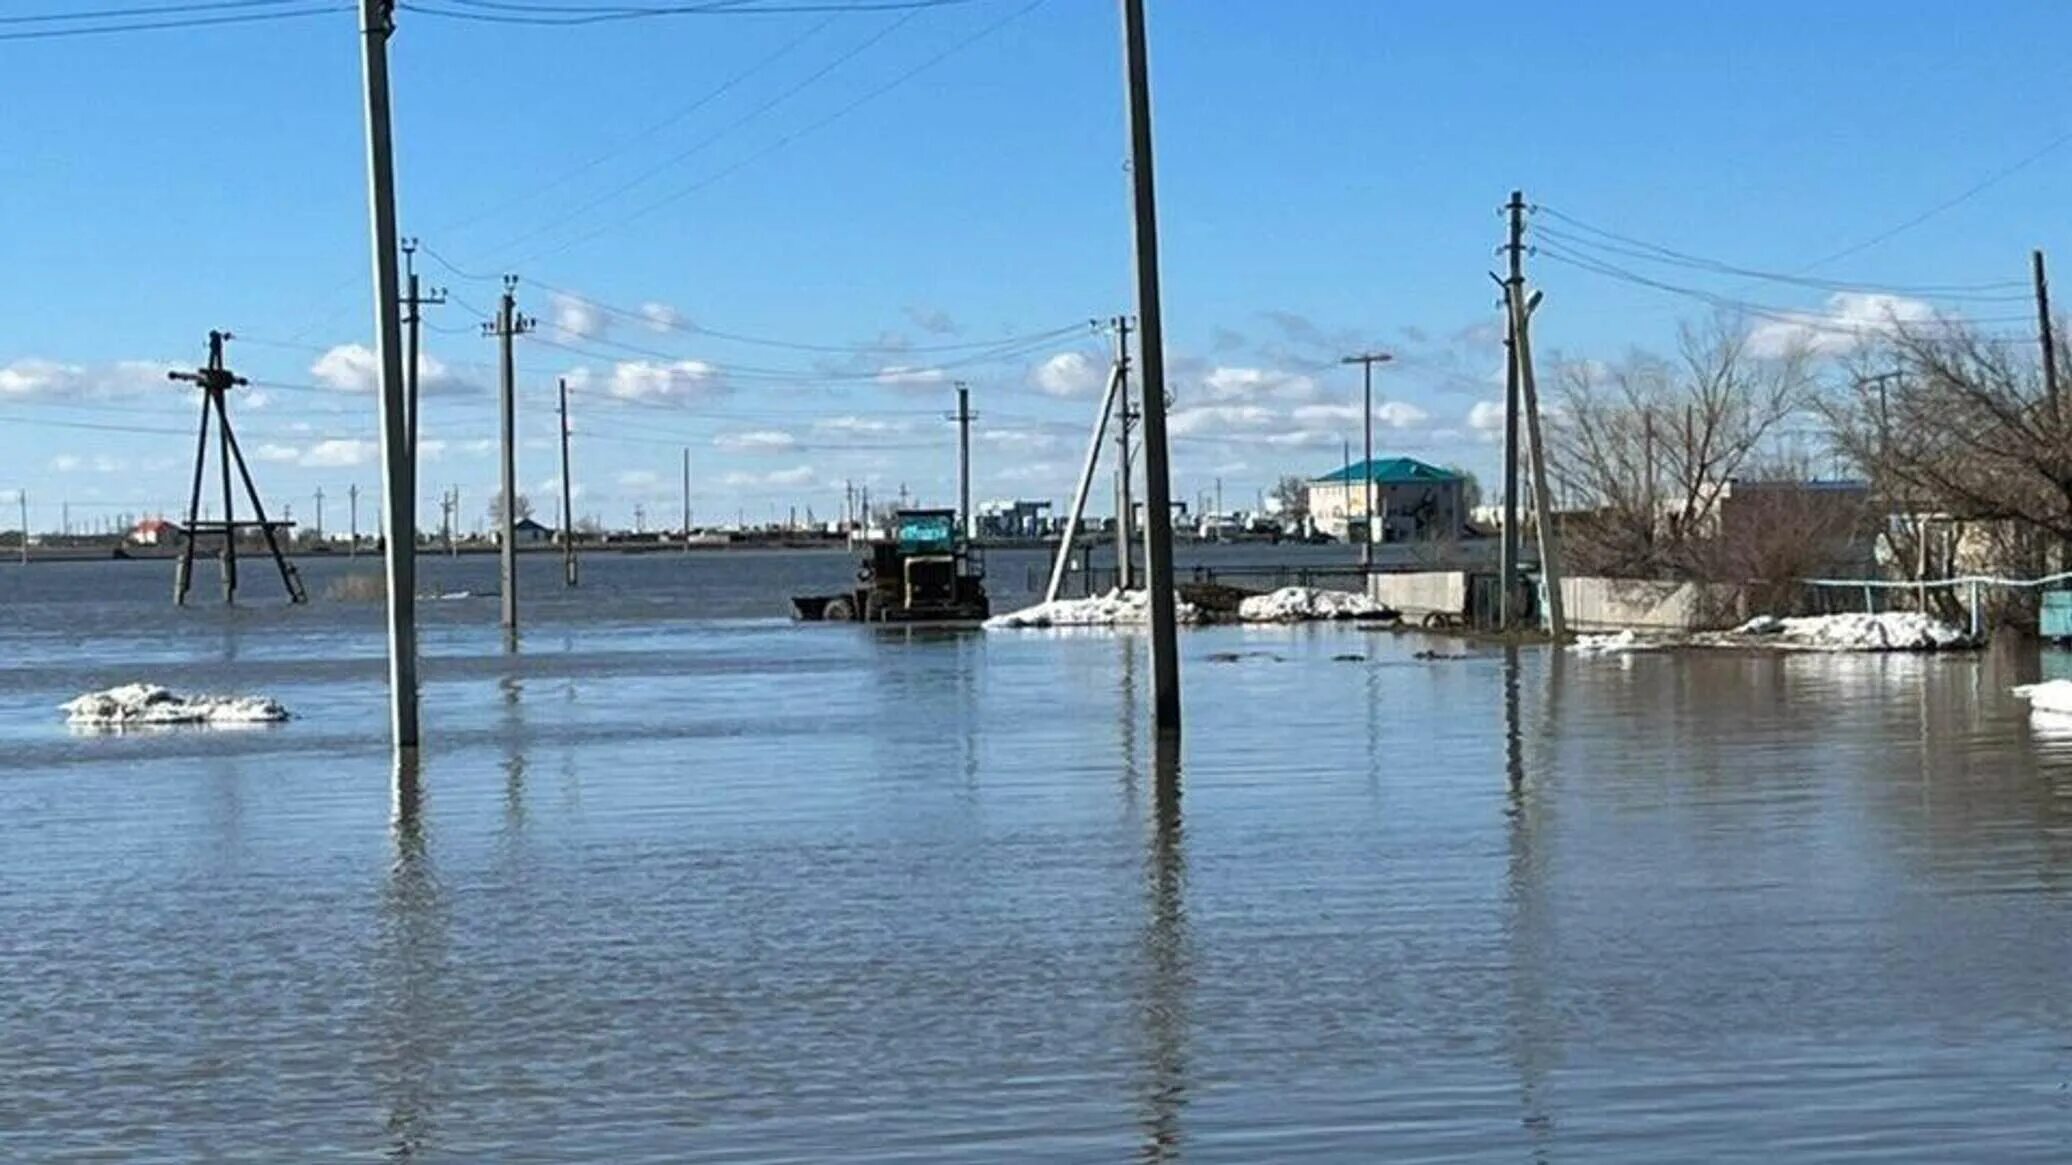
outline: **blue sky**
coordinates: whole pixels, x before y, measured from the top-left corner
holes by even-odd
[[[454,484],[473,523],[494,481],[493,344],[475,333],[507,269],[542,329],[521,345],[521,487],[542,498],[554,481],[552,383],[574,376],[579,513],[674,515],[679,448],[692,448],[701,521],[839,510],[845,479],[944,502],[955,492],[951,379],[972,384],[980,498],[1068,493],[1108,341],[1072,327],[1131,307],[1117,13],[1107,0],[973,0],[918,12],[697,16],[564,28],[475,23],[404,11],[393,49],[403,223],[454,269],[421,255],[425,275],[455,295],[433,314],[423,507]],[[1576,220],[1732,263],[1784,272],[1905,227],[1817,273],[1874,287],[2021,280],[2033,246],[2069,256],[2060,193],[2072,168],[2050,31],[2062,13],[2046,4],[1443,5],[1344,0],[1150,0],[1178,496],[1194,497],[1221,476],[1234,506],[1281,475],[1334,469],[1341,435],[1357,439],[1356,372],[1331,362],[1354,347],[1381,346],[1404,357],[1384,373],[1380,448],[1492,472],[1496,209],[1512,187]],[[194,401],[160,379],[163,364],[196,362],[208,327],[233,329],[232,364],[265,386],[233,407],[265,490],[307,520],[315,491],[378,490],[373,403],[354,350],[371,332],[356,18],[343,10],[296,21],[76,39],[0,40],[9,86],[0,155],[0,491],[27,488],[38,528],[119,511],[176,510],[183,490]],[[1548,359],[1666,348],[1705,305],[1541,257],[1532,266],[1548,298],[1535,335]],[[1861,309],[1821,291],[1614,260],[1632,270],[1815,318]],[[0,16],[121,6],[101,0],[23,0]],[[2013,301],[1960,305],[1999,330],[2022,330]]]

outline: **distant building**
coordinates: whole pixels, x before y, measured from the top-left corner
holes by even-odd
[[[529,517],[517,519],[513,526],[515,545],[544,544],[554,540],[554,530]],[[501,537],[500,531],[495,537]]]
[[[1466,475],[1409,458],[1397,457],[1352,464],[1308,483],[1309,516],[1320,531],[1341,539],[1356,536],[1366,514],[1367,482],[1371,480],[1377,540],[1387,542],[1458,539],[1467,531]]]
[[[983,538],[1010,540],[1037,539],[1049,534],[1053,504],[1048,500],[987,501],[978,508],[978,534]]]
[[[170,545],[177,541],[180,533],[179,528],[173,523],[161,518],[147,518],[137,522],[129,534],[129,541],[136,545],[149,546]]]

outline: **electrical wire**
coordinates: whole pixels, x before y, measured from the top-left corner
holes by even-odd
[[[893,11],[914,11],[965,4],[974,0],[858,0],[852,3],[816,2],[809,0],[796,0],[751,6],[741,3],[711,2],[692,4],[595,7],[565,5],[469,4],[469,0],[403,0],[397,7],[424,15],[482,23],[559,27],[592,25],[662,17],[713,15],[751,15]],[[433,3],[460,5],[460,7],[433,7]]]
[[[138,32],[173,30],[278,21],[331,13],[349,11],[345,5],[330,3],[290,10],[270,9],[266,11],[155,20],[142,20],[74,27],[40,28],[23,31],[0,32],[0,42],[44,40]],[[188,11],[204,10],[199,6],[189,6]],[[180,11],[176,7],[166,11]]]

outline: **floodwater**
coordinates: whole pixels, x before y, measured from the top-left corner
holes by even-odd
[[[1177,758],[1154,755],[1141,637],[1107,632],[952,633],[787,625],[783,595],[848,577],[838,554],[596,557],[576,598],[558,591],[552,559],[526,560],[529,628],[507,654],[491,597],[425,603],[425,756],[415,772],[390,767],[377,607],[320,598],[355,563],[308,564],[313,606],[287,610],[251,563],[241,609],[169,607],[166,564],[0,565],[0,1159],[32,1161],[1903,1161],[2065,1161],[2072,1150],[2072,734],[2033,722],[2005,689],[2037,673],[2035,653],[1935,659],[1708,655],[1583,659],[1330,627],[1183,632],[1187,738]],[[52,706],[83,689],[132,679],[274,694],[303,715],[275,729],[98,735],[69,732]],[[486,587],[491,561],[427,562],[432,587]]]

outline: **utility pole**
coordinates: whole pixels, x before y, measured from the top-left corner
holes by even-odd
[[[497,320],[484,326],[484,333],[495,337],[500,341],[501,499],[499,522],[502,626],[510,633],[517,629],[516,513],[517,505],[515,450],[515,370],[514,339],[532,329],[536,322],[518,313],[515,300],[516,275],[506,275]]]
[[[1508,634],[1516,628],[1521,536],[1519,525],[1520,390],[1513,324],[1508,309],[1511,289],[1523,286],[1524,210],[1522,192],[1515,191],[1508,207],[1508,236],[1505,248],[1508,260],[1508,278],[1500,283],[1505,289],[1506,321],[1503,340],[1507,356],[1504,409],[1501,534],[1500,541],[1499,631]]]
[[[397,236],[388,77],[387,42],[393,31],[394,0],[360,0],[368,156],[376,350],[380,376],[381,447],[384,467],[384,540],[391,717],[394,748],[414,752],[419,742],[415,621],[415,467],[398,332]]]
[[[2045,269],[2045,258],[2042,249],[2032,251],[2033,275],[2039,325],[2042,362],[2048,400],[2054,422],[2061,420],[2058,367],[2055,360],[2053,323],[2051,318]]]
[[[1116,341],[1114,363],[1117,386],[1115,404],[1115,417],[1118,427],[1117,513],[1116,532],[1117,588],[1123,591],[1135,590],[1133,534],[1134,526],[1134,501],[1132,495],[1132,429],[1138,414],[1131,404],[1129,392],[1129,357],[1128,338],[1133,326],[1128,316],[1116,316],[1112,322]]]
[[[324,492],[320,486],[315,491],[314,497],[315,505],[315,534],[317,542],[320,544],[324,541],[323,512]]]
[[[407,442],[414,463],[418,447],[419,424],[420,328],[422,307],[446,303],[446,291],[442,288],[421,294],[418,274],[414,270],[414,253],[418,246],[416,237],[403,240],[402,247],[407,275],[407,291],[402,301],[406,309],[407,347],[405,370],[407,390]]]
[[[1344,357],[1340,363],[1347,365],[1359,364],[1363,369],[1363,419],[1362,508],[1364,536],[1361,557],[1363,571],[1371,573],[1373,566],[1373,550],[1376,534],[1374,522],[1375,500],[1373,472],[1373,368],[1378,363],[1386,363],[1394,359],[1390,353],[1371,352]]]
[[[690,450],[687,446],[682,449],[682,462],[681,521],[684,553],[688,554],[691,546],[691,457]]]
[[[276,537],[276,527],[293,525],[268,521],[259,492],[239,448],[227,413],[227,391],[249,383],[224,366],[223,345],[232,336],[224,331],[209,332],[207,365],[192,372],[168,372],[168,379],[196,384],[203,391],[197,449],[188,510],[187,535],[176,569],[175,604],[183,604],[190,585],[196,541],[201,529],[219,530],[223,538],[223,587],[225,604],[235,601],[236,577],[235,542],[240,525],[258,527],[274,560],[291,602],[299,604],[307,600],[297,572],[282,551]],[[199,517],[211,412],[217,420],[224,518],[218,523]],[[257,520],[240,524],[233,511],[232,467],[241,478]]]
[[[1148,51],[1143,0],[1120,0],[1124,35],[1134,221],[1134,243],[1142,376],[1146,506],[1146,544],[1156,736],[1176,740],[1181,732],[1181,701],[1177,646],[1163,340]]]
[[[1520,391],[1531,459],[1537,533],[1547,629],[1557,640],[1566,636],[1565,610],[1560,588],[1559,556],[1530,342],[1529,319],[1541,300],[1541,293],[1525,294],[1521,246],[1511,254],[1512,277],[1503,281],[1511,339],[1510,358]],[[1522,239],[1525,204],[1521,191],[1514,190],[1507,208],[1511,218],[1511,238]]]
[[[558,381],[559,398],[561,525],[563,551],[564,587],[576,587],[579,582],[579,570],[575,546],[575,527],[573,517],[570,454],[570,429],[568,417],[568,392],[565,377]]]
[[[20,563],[25,566],[29,563],[30,556],[29,547],[29,522],[26,489],[17,489],[17,497],[20,520]]]
[[[959,519],[967,540],[976,537],[975,522],[971,507],[970,482],[970,426],[975,417],[970,411],[968,385],[961,380],[954,385],[957,396],[957,411],[949,416],[959,425]]]

